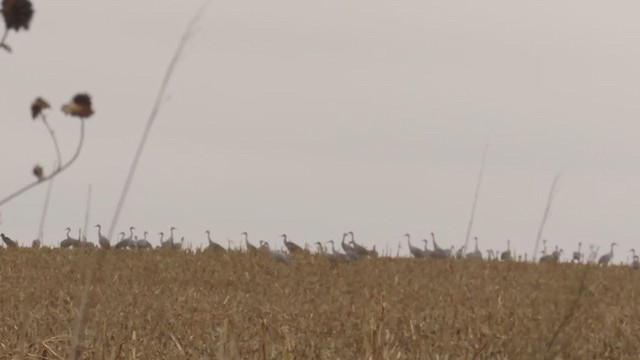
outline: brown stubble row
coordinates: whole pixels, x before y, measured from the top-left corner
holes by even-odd
[[[639,273],[627,267],[597,268],[565,264],[541,265],[517,263],[442,261],[381,258],[334,266],[320,256],[300,255],[289,266],[275,262],[267,255],[196,253],[169,251],[121,251],[105,253],[92,287],[83,356],[88,359],[167,359],[190,358],[231,359],[235,358],[278,359],[514,359],[531,358],[594,359],[637,359],[640,352]],[[14,249],[0,251],[0,358],[68,358],[75,313],[85,267],[95,259],[98,250],[67,251],[56,249]],[[553,335],[564,322],[551,346]]]

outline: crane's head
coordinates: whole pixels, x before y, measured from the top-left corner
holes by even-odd
[[[175,227],[171,227],[170,229],[171,231],[176,230],[178,229]]]
[[[287,236],[286,234],[282,234],[281,237],[283,237],[285,240]]]
[[[65,228],[65,231],[71,231],[70,227],[66,227],[68,228]]]
[[[135,227],[131,226],[130,228],[130,232],[131,231],[135,230]]]
[[[352,231],[350,231],[349,234],[350,235],[353,237],[354,236],[354,232]]]
[[[164,234],[165,233],[161,232],[157,234],[163,236]]]
[[[248,236],[248,233],[246,232],[242,232],[241,235]]]
[[[101,228],[101,225],[100,224],[96,224],[95,227],[97,228]]]
[[[410,238],[410,234],[408,233],[404,234],[405,237]]]
[[[205,232],[206,234],[210,234],[210,230],[206,230]]]
[[[148,234],[148,232],[146,231],[144,231],[144,236],[147,236]]]
[[[333,245],[334,241],[335,240],[329,240],[328,243],[332,243]]]
[[[612,248],[614,246],[618,246],[618,244],[614,242],[612,244]]]

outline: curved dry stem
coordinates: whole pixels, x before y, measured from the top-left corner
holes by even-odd
[[[42,178],[42,180],[37,180],[24,186],[11,194],[0,200],[0,206],[4,205],[15,198],[40,184],[44,183],[52,179],[61,173],[72,165],[77,159],[79,155],[83,145],[85,136],[85,120],[80,118],[80,137],[78,145],[74,154],[70,160],[49,175]]]
[[[62,163],[62,158],[60,149],[58,141],[52,128],[48,122],[44,114],[40,114],[42,121],[50,135],[56,151],[57,158],[57,162],[56,169],[60,167]]]
[[[185,46],[189,39],[195,26],[206,8],[210,4],[211,0],[205,0],[204,4],[199,8],[188,24],[183,34],[164,75],[163,79],[137,149],[127,177],[109,228],[107,238],[111,240],[132,181],[152,126],[157,116],[164,98],[167,87],[178,63]],[[82,347],[86,325],[88,321],[87,302],[88,304],[89,293],[94,276],[96,276],[105,255],[105,251],[100,251],[93,262],[89,265],[86,271],[86,275],[79,301],[77,314],[71,340],[71,349],[70,354],[72,360],[78,359],[82,358]]]
[[[5,29],[5,30],[1,39],[0,40],[0,48],[2,48],[6,50],[7,52],[11,53],[11,48],[6,44],[6,40],[8,36],[9,32],[9,30],[6,26]]]
[[[49,206],[52,189],[54,183],[53,180],[50,180],[48,185],[47,192],[45,197],[45,201],[43,207],[40,223],[39,225],[38,236],[37,238],[42,242],[44,241],[43,236],[44,228],[47,215]],[[58,168],[59,164],[56,164],[54,168]]]
[[[141,156],[152,126],[162,105],[166,90],[184,49],[192,33],[195,26],[199,20],[206,7],[210,4],[210,0],[207,0],[197,11],[188,24],[183,34],[164,75],[163,80],[160,87],[137,149],[127,177],[109,228],[107,238],[111,240],[116,227],[123,206],[138,165]]]

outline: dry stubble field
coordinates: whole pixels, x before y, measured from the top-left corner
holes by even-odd
[[[116,252],[15,249],[0,251],[0,358],[26,358],[55,359],[68,358],[76,304],[87,264],[98,264],[100,270],[93,282],[83,357],[89,359],[480,359],[613,359],[640,358],[639,273],[627,267],[599,268],[564,264],[544,266],[520,263],[474,262],[382,258],[332,266],[325,258],[309,255],[295,259],[290,266],[274,262],[266,255],[196,253],[168,251],[120,251]]]

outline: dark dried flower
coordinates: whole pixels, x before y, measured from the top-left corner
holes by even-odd
[[[44,109],[50,108],[50,106],[48,102],[42,98],[38,96],[34,101],[31,106],[31,111],[33,120],[34,119],[36,119]]]
[[[43,169],[40,165],[36,165],[33,169],[33,173],[37,178],[40,182],[41,181],[44,179],[44,173]]]
[[[91,116],[94,112],[92,108],[91,97],[87,94],[84,93],[75,95],[71,101],[63,105],[62,110],[65,114],[82,118],[87,118]]]
[[[12,29],[18,32],[22,27],[27,31],[34,12],[32,4],[29,0],[2,0],[2,13],[5,23],[7,29]]]

